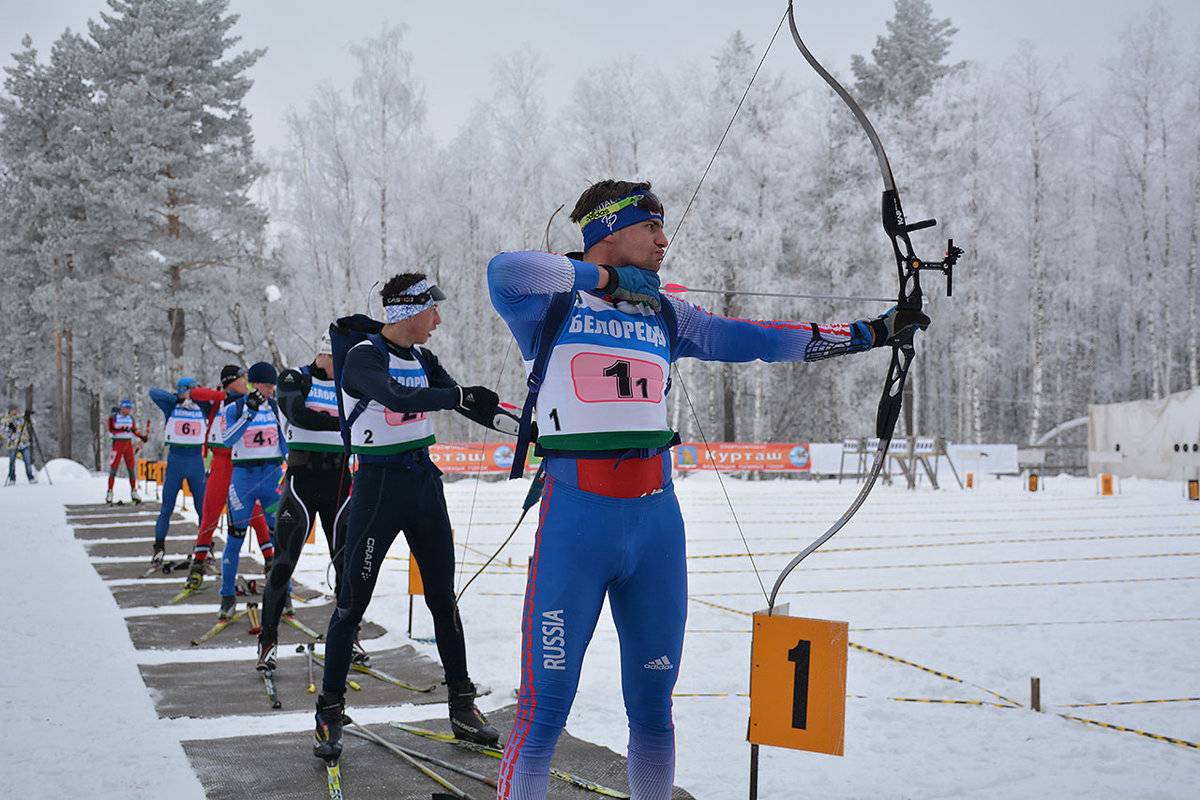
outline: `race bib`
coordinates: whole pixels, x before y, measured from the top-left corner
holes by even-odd
[[[258,428],[245,431],[242,437],[242,444],[243,448],[274,448],[277,444],[277,431],[272,428]]]
[[[584,403],[617,402],[640,402],[661,403],[665,383],[663,370],[660,365],[650,361],[595,352],[581,352],[572,358],[570,364],[571,377],[576,397]]]
[[[425,420],[428,416],[428,412],[398,412],[385,409],[384,416],[385,422],[390,426],[397,426],[419,422]]]
[[[174,427],[174,434],[185,437],[189,437],[201,435],[203,431],[202,425],[198,422],[194,420],[176,420]]]

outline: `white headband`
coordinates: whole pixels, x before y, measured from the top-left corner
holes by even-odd
[[[390,324],[402,321],[436,306],[436,302],[432,298],[424,304],[406,304],[384,305],[386,322]],[[431,287],[427,279],[422,279],[401,293],[405,295],[416,296],[428,291]]]

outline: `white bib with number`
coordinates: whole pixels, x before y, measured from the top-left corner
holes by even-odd
[[[166,422],[165,442],[170,445],[200,446],[204,441],[205,425],[206,420],[203,411],[194,403],[189,400],[182,403],[177,403]]]
[[[134,420],[131,415],[117,414],[114,419],[115,426],[119,428],[126,428],[128,430],[118,431],[111,434],[112,440],[131,440],[133,437],[132,429],[134,425]]]
[[[225,415],[228,405],[228,401],[222,401],[215,416],[212,420],[208,430],[207,443],[210,448],[230,449],[224,444],[225,421]]]
[[[252,419],[246,424],[233,444],[231,457],[233,462],[246,461],[256,461],[270,459],[280,459],[284,456],[279,437],[279,428],[276,416],[270,404],[265,402],[257,411]]]
[[[351,452],[372,455],[393,455],[433,444],[435,439],[430,412],[393,412],[372,399],[351,426]],[[417,359],[404,359],[388,351],[388,368],[390,377],[404,387],[424,388],[429,386],[428,377]],[[343,407],[349,415],[359,399],[343,390]],[[371,341],[362,341],[354,347],[375,347]]]
[[[330,431],[314,431],[293,424],[289,421],[285,427],[285,432],[289,448],[293,447],[298,450],[342,451],[343,445],[340,432],[336,430]],[[333,381],[320,379],[310,375],[311,386],[305,400],[305,406],[312,411],[327,414],[336,419],[338,415],[338,409],[336,389]]]
[[[540,439],[553,448],[554,437],[587,434],[668,432],[666,388],[670,367],[667,331],[657,316],[648,309],[623,303],[618,307],[588,293],[579,292],[567,325],[552,351],[537,402],[537,421]],[[604,436],[598,436],[592,444],[596,449],[604,449]],[[526,361],[527,373],[533,361]]]

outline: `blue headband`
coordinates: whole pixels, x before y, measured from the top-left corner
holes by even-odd
[[[626,227],[650,220],[664,221],[662,213],[654,213],[640,207],[638,203],[645,198],[648,191],[624,197],[596,209],[584,216],[579,223],[583,233],[585,251],[612,233]]]

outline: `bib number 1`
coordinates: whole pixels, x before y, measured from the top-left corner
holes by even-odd
[[[587,352],[578,354],[571,359],[571,375],[576,397],[584,403],[609,402],[641,402],[658,403],[662,400],[664,384],[663,369],[657,364],[648,360],[629,358],[615,358],[610,354]]]

